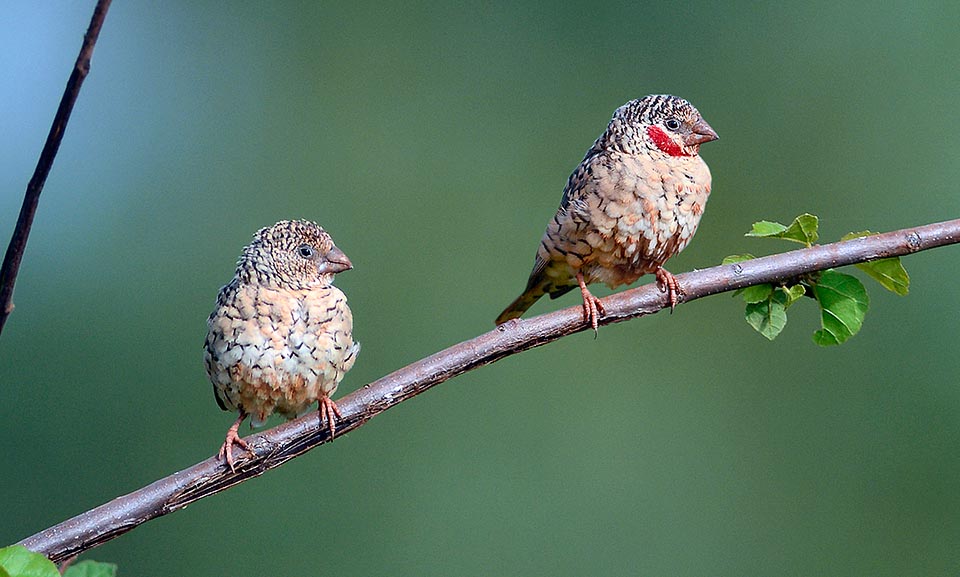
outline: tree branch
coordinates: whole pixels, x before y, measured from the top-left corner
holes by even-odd
[[[49,173],[63,137],[66,126],[83,82],[89,71],[92,54],[111,0],[99,0],[96,6],[82,45],[33,175],[27,187],[24,199],[14,231],[0,270],[0,333],[14,307],[12,300],[14,287],[42,189]]]
[[[55,562],[70,558],[122,534],[147,521],[182,508],[191,503],[259,475],[329,440],[329,430],[319,426],[319,415],[315,412],[247,438],[258,456],[241,459],[234,474],[216,456],[132,492],[19,542],[30,549],[44,554]],[[448,379],[513,354],[539,346],[587,328],[581,317],[581,308],[577,306],[528,319],[512,321],[478,337],[453,346],[403,368],[357,390],[337,402],[344,416],[337,429],[343,433],[356,429],[380,413]],[[949,221],[780,254],[678,275],[677,279],[683,288],[683,302],[760,283],[776,283],[807,273],[886,257],[899,256],[960,242],[960,220]],[[599,323],[604,325],[654,313],[668,306],[665,296],[652,284],[611,295],[604,300],[605,315]]]

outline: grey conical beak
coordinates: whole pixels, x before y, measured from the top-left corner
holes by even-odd
[[[337,273],[352,269],[353,265],[347,256],[340,249],[333,247],[327,254],[324,262],[319,265],[318,270],[321,274],[332,273]]]
[[[701,118],[691,128],[691,132],[683,136],[683,141],[685,145],[690,146],[697,145],[715,140],[719,138],[716,132]]]

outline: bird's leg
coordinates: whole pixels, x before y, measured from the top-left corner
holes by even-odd
[[[255,457],[256,456],[247,442],[240,438],[238,431],[239,427],[248,415],[245,412],[241,411],[238,418],[228,430],[225,440],[218,453],[218,458],[226,457],[226,462],[231,471],[235,473],[234,460],[233,458],[232,447],[234,443],[238,445]]]
[[[581,292],[583,300],[583,318],[584,322],[589,322],[595,333],[595,338],[598,333],[598,321],[599,317],[605,315],[605,310],[600,299],[594,296],[588,289],[582,273],[578,272],[576,276]]]
[[[323,395],[319,402],[320,427],[323,428],[323,422],[326,421],[331,434],[331,441],[335,437],[336,431],[336,418],[342,418],[342,415],[336,403],[329,397],[329,396]]]
[[[673,274],[668,271],[659,265],[655,271],[657,284],[660,290],[667,293],[672,313],[679,301],[679,295],[683,292],[679,284]]]

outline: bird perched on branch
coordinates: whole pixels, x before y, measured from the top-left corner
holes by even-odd
[[[715,132],[688,101],[672,95],[651,95],[626,103],[615,111],[610,123],[569,178],[558,210],[543,235],[525,291],[499,315],[497,325],[519,317],[544,294],[556,298],[579,286],[583,301],[583,318],[597,331],[599,317],[605,314],[602,302],[586,288],[589,283],[602,282],[612,288],[632,283],[645,274],[654,273],[662,291],[666,292],[672,310],[677,303],[681,290],[675,278],[663,266],[667,260],[685,248],[696,231],[711,188],[711,173],[699,153],[699,145],[719,138]]]
[[[344,294],[332,284],[335,274],[352,268],[351,262],[319,224],[304,220],[284,221],[258,231],[239,259],[234,278],[219,291],[216,307],[208,319],[208,333],[205,343],[205,362],[218,404],[224,410],[239,411],[239,417],[229,429],[218,455],[234,470],[233,444],[250,451],[249,445],[238,436],[238,427],[249,414],[252,426],[260,426],[274,411],[290,419],[306,413],[312,403],[319,401],[321,427],[325,420],[333,437],[335,433],[335,417],[341,415],[337,406],[330,398],[347,371],[353,366],[360,347],[352,338],[352,314]]]

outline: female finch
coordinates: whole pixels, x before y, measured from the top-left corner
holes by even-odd
[[[260,426],[274,411],[290,419],[305,414],[312,403],[319,401],[320,417],[335,435],[335,415],[340,415],[337,406],[330,398],[347,371],[353,366],[360,347],[352,338],[352,316],[344,294],[332,284],[335,274],[352,268],[351,262],[319,225],[305,220],[281,222],[258,231],[239,259],[234,278],[220,290],[216,307],[208,319],[208,333],[205,343],[205,365],[221,409],[239,411],[239,416],[229,430],[218,454],[234,469],[233,444],[251,450],[236,431],[249,414],[252,426]]]

